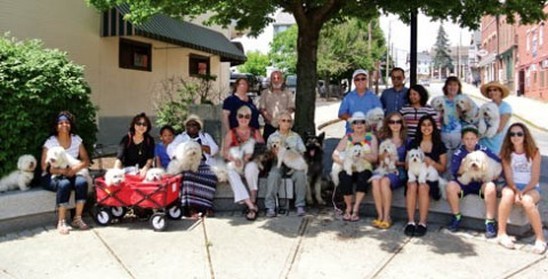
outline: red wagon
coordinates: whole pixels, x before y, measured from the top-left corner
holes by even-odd
[[[136,207],[146,209],[152,209],[155,210],[149,220],[154,230],[159,231],[163,230],[167,227],[166,215],[172,219],[180,219],[183,214],[179,199],[181,184],[181,176],[166,176],[161,181],[147,182],[138,176],[126,174],[124,181],[118,185],[106,185],[103,177],[97,178],[95,182],[96,195],[95,216],[96,221],[101,225],[108,225],[115,218],[119,218],[123,217],[129,208]]]

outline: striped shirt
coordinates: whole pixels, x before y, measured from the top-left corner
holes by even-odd
[[[440,120],[436,111],[429,105],[417,108],[413,107],[407,104],[401,108],[400,111],[407,126],[408,136],[408,140],[414,140],[416,134],[418,123],[421,117],[428,114],[432,115],[436,122],[438,129],[440,128]]]

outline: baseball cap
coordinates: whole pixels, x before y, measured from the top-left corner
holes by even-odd
[[[358,69],[356,70],[355,70],[352,76],[352,80],[353,79],[358,75],[364,75],[368,76],[368,72],[366,70],[362,69]]]

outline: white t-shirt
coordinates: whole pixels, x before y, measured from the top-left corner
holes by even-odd
[[[79,150],[80,146],[82,143],[82,139],[77,135],[71,135],[71,144],[69,148],[65,149],[67,153],[75,158],[79,158]],[[45,148],[49,149],[52,147],[60,146],[57,137],[53,136],[49,137],[44,144]]]
[[[210,147],[210,154],[203,153],[206,159],[206,164],[212,164],[212,157],[216,155],[219,150],[218,146],[212,137],[207,133],[203,132],[199,132],[199,137],[194,139],[189,136],[185,131],[175,137],[172,143],[167,146],[166,151],[169,157],[173,158],[176,147],[180,144],[188,141],[193,140],[197,141],[199,138],[201,145],[205,145]]]
[[[525,153],[519,154],[512,152],[511,155],[511,166],[513,177],[514,183],[519,184],[527,184],[531,181],[532,165],[532,160],[527,160]]]

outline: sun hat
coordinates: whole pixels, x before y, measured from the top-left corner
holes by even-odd
[[[362,69],[359,69],[355,70],[352,76],[352,80],[353,79],[357,76],[359,75],[363,75],[368,76],[368,72],[366,70]]]
[[[505,86],[496,81],[492,81],[488,83],[481,86],[480,90],[482,95],[486,97],[487,98],[489,98],[488,91],[488,89],[494,87],[499,89],[502,93],[502,98],[504,98],[508,96],[509,94],[509,89]]]
[[[185,127],[186,126],[188,122],[192,121],[197,122],[201,130],[203,127],[203,123],[200,118],[200,117],[194,114],[190,114],[184,122]]]
[[[364,113],[360,111],[358,111],[353,113],[351,118],[349,120],[350,124],[351,123],[354,121],[358,120],[362,120],[366,121],[366,117]]]

